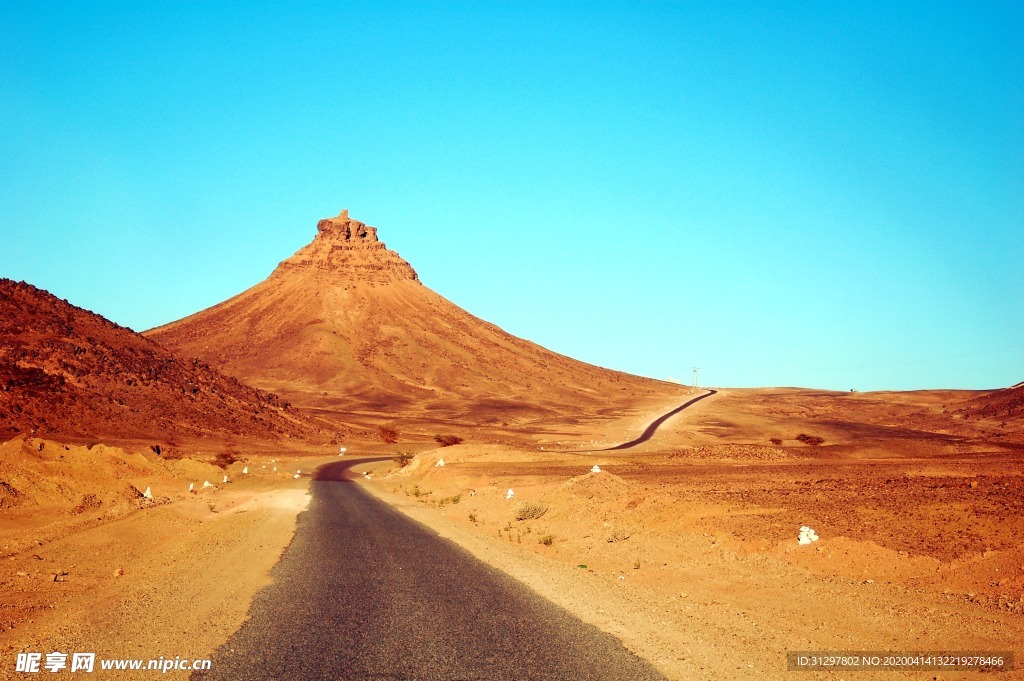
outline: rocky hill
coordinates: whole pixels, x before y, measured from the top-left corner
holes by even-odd
[[[201,357],[216,368],[325,414],[343,415],[355,412],[454,419],[484,425],[509,425],[557,414],[601,415],[644,396],[681,394],[679,386],[625,374],[576,361],[514,336],[456,306],[421,283],[411,265],[377,239],[377,230],[342,213],[336,217],[319,221],[313,241],[278,266],[266,280],[216,306],[147,332],[147,336],[176,351],[181,357]]]
[[[27,283],[0,279],[0,439],[22,434],[77,440],[112,438],[153,438],[164,442],[181,437],[249,437],[263,439],[293,438],[322,441],[328,436],[321,426],[294,410],[280,397],[251,387],[220,373],[198,358],[182,358],[137,333],[73,305]]]

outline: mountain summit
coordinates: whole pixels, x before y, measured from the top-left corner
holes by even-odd
[[[198,357],[250,384],[276,392],[296,404],[346,422],[358,417],[456,420],[471,424],[513,427],[555,416],[587,418],[614,413],[619,405],[635,405],[637,399],[679,394],[680,388],[576,361],[514,336],[466,312],[421,284],[411,265],[377,239],[377,229],[352,219],[343,210],[339,216],[319,221],[313,241],[278,266],[266,280],[224,302],[183,319],[149,331],[144,334],[185,357]]]
[[[312,268],[336,274],[345,274],[358,278],[364,282],[381,284],[400,279],[418,281],[418,276],[411,266],[396,253],[387,249],[385,244],[378,240],[376,228],[350,218],[347,210],[342,210],[337,217],[320,220],[317,225],[317,234],[312,242],[290,258],[282,262],[279,269],[285,272],[294,268]]]

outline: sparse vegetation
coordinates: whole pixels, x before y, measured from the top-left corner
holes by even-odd
[[[527,501],[519,504],[515,510],[515,518],[520,521],[540,518],[547,512],[548,507],[540,503]]]
[[[624,527],[616,527],[611,530],[608,536],[607,540],[609,543],[613,543],[628,540],[632,534],[632,530]]]
[[[542,545],[549,546],[553,544],[555,537],[551,534],[544,534],[538,538],[538,543]]]
[[[782,439],[778,438],[771,438],[770,443],[775,446],[780,446],[782,443]]]
[[[469,518],[470,522],[476,523],[478,522],[478,518],[476,514],[477,513],[472,512],[470,514],[469,512],[468,520]]]
[[[102,506],[102,502],[95,494],[90,493],[83,495],[83,496],[79,504],[72,509],[72,512],[76,514],[80,514],[90,510],[94,510],[99,508]]]
[[[445,497],[438,500],[438,505],[443,506],[449,504],[458,504],[461,499],[461,494],[457,494],[449,497]]]
[[[452,435],[435,435],[433,439],[443,447],[447,447],[457,445],[462,443],[463,439],[460,437]]]
[[[417,498],[430,495],[432,493],[429,491],[425,491],[420,488],[418,484],[415,484],[408,494]]]
[[[795,438],[798,441],[808,445],[815,446],[822,444],[825,440],[823,438],[802,433]]]
[[[404,451],[397,454],[394,459],[398,464],[401,469],[409,465],[414,457],[413,452],[409,451]]]
[[[236,462],[237,459],[233,452],[221,452],[217,454],[212,462],[216,466],[225,469],[231,464]]]
[[[398,441],[399,433],[395,428],[388,426],[380,426],[378,429],[378,433],[380,438],[384,443],[393,444]]]

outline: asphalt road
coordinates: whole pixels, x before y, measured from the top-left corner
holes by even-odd
[[[697,402],[717,393],[716,390],[708,389],[708,392],[689,400],[683,404],[657,418],[651,422],[639,437],[633,440],[602,450],[600,451],[609,451],[629,449],[649,440],[660,426],[671,417]]]
[[[354,481],[350,468],[367,460],[330,463],[317,471],[311,484],[312,498],[309,509],[299,516],[296,534],[271,575],[275,582],[258,593],[246,623],[214,654],[210,672],[193,674],[193,679],[251,679],[291,681],[323,679],[564,679],[569,680],[664,679],[653,667],[624,648],[617,639],[582,621],[367,493]]]

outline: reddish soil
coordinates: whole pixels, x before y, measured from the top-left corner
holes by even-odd
[[[217,371],[197,358],[182,359],[133,331],[73,305],[29,284],[0,279],[0,440],[19,435],[45,436],[73,441],[120,442],[129,439],[146,439],[165,445],[185,439],[200,438],[224,441],[230,438],[327,440],[335,435],[274,395],[248,386]]]

